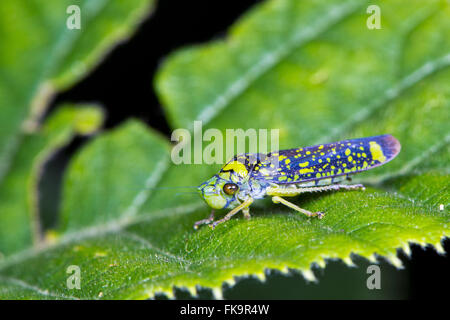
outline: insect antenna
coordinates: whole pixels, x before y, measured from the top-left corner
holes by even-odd
[[[170,186],[168,187],[148,187],[142,188],[136,187],[136,189],[145,190],[160,190],[160,189],[164,190],[183,189],[195,189],[199,187],[197,186],[174,186],[170,187]]]
[[[198,195],[198,193],[196,192],[178,192],[174,194],[176,195],[175,196],[185,195],[189,194],[190,195],[195,194],[193,195]]]

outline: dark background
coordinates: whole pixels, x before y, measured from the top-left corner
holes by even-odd
[[[217,1],[204,1],[160,0],[154,13],[144,21],[133,37],[128,41],[119,45],[90,75],[68,91],[60,94],[53,101],[49,113],[59,104],[65,102],[93,102],[101,104],[107,112],[106,129],[113,128],[129,117],[136,117],[169,137],[171,131],[153,88],[153,78],[158,67],[168,54],[183,46],[207,42],[225,36],[228,28],[248,9],[261,1],[251,0]],[[284,275],[274,271],[269,272],[266,283],[262,283],[255,279],[243,279],[235,287],[225,289],[224,298],[314,299],[318,298],[333,299],[360,298],[364,299],[377,298],[393,299],[412,298],[445,298],[442,292],[450,287],[450,260],[448,256],[438,255],[434,249],[413,246],[411,259],[401,253],[400,257],[406,268],[400,271],[385,262],[381,262],[381,290],[367,290],[366,283],[368,262],[360,257],[356,259],[357,268],[350,268],[338,261],[330,262],[324,270],[316,269],[315,273],[319,279],[318,283],[306,283],[301,275],[294,271],[291,275]],[[69,146],[60,152],[48,163],[41,184],[42,189],[41,206],[56,217],[62,173],[72,154],[87,141],[83,138],[76,138]],[[200,298],[212,298],[210,290],[201,290]],[[44,222],[45,227],[51,227],[55,220],[49,215]],[[177,298],[189,298],[188,293],[177,290]],[[446,240],[444,244],[447,253],[450,249],[450,241]]]

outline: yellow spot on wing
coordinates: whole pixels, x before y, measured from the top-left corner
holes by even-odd
[[[372,157],[373,160],[377,160],[382,163],[386,161],[386,157],[384,155],[380,145],[376,142],[372,141],[370,143],[370,150]]]
[[[314,172],[314,169],[310,168],[306,168],[304,169],[300,169],[299,172],[301,174],[309,173]]]
[[[351,154],[351,151],[348,147],[345,151],[345,155],[348,156]]]
[[[300,167],[306,167],[310,164],[309,163],[307,160],[306,162],[300,163],[299,164]]]

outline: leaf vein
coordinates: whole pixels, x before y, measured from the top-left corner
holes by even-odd
[[[20,279],[15,278],[11,277],[0,276],[0,281],[20,287],[24,289],[32,290],[33,291],[43,296],[49,297],[60,298],[75,300],[79,300],[79,298],[72,296],[68,296],[61,294],[54,293],[47,290],[44,290],[34,285],[32,285]]]
[[[198,113],[197,119],[206,123],[210,122],[214,118],[228,105],[244,93],[259,78],[268,71],[274,67],[294,50],[304,44],[312,40],[331,28],[353,13],[362,6],[359,2],[348,2],[331,8],[327,8],[327,12],[324,12],[322,16],[324,18],[318,20],[317,24],[303,28],[289,39],[284,46],[279,47],[275,50],[267,53],[258,61],[241,77],[234,82],[220,95],[210,104],[203,108],[199,115]]]

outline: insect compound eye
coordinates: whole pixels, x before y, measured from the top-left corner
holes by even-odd
[[[233,183],[227,183],[223,186],[223,190],[226,194],[231,195],[235,194],[238,190],[239,189],[237,185]]]

